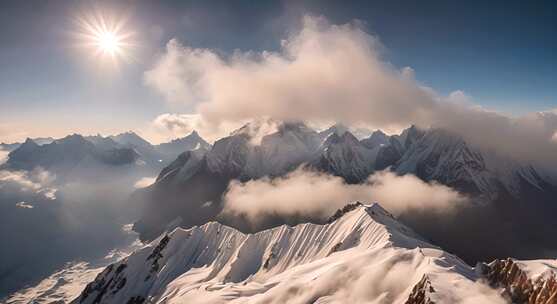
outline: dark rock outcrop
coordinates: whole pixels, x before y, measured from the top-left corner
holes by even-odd
[[[428,296],[428,294],[436,292],[431,283],[425,274],[420,281],[414,286],[405,304],[435,304]]]
[[[509,258],[505,260],[496,260],[488,264],[480,264],[478,266],[483,275],[492,287],[504,289],[504,294],[511,299],[512,303],[521,304],[557,304],[557,281],[556,274],[552,273],[547,276],[541,276],[535,279],[529,278],[525,271],[521,269],[519,265]]]

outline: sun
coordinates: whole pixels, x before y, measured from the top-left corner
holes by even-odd
[[[112,32],[104,32],[99,34],[96,38],[96,42],[99,50],[106,54],[113,56],[118,53],[122,53],[122,47],[123,45],[120,38],[116,34]]]
[[[128,60],[132,57],[131,53],[134,47],[133,38],[134,33],[126,28],[127,22],[127,18],[122,17],[118,18],[105,14],[96,10],[91,13],[83,15],[76,19],[77,31],[74,31],[78,38],[78,45],[84,47],[95,57],[109,57],[114,62],[120,59]]]

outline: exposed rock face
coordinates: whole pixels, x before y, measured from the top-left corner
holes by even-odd
[[[335,221],[341,217],[345,214],[363,205],[361,204],[363,203],[357,202],[349,204],[348,204],[342,208],[337,210],[327,221],[327,223],[331,223]]]
[[[93,282],[89,283],[79,297],[77,302],[81,303],[88,299],[94,298],[90,303],[101,303],[105,294],[115,294],[125,286],[127,280],[124,271],[126,269],[127,265],[125,260],[120,262],[114,271],[115,264],[110,265],[102,272],[97,276]]]
[[[414,286],[405,304],[432,304],[436,303],[429,298],[429,294],[435,292],[435,290],[431,284],[431,283],[425,274],[420,281]]]
[[[512,259],[509,258],[505,260],[496,260],[489,264],[483,264],[479,265],[480,269],[487,280],[493,287],[503,288],[505,293],[512,301],[512,303],[523,304],[557,304],[557,280],[554,272],[545,276],[540,276],[536,278],[529,278],[526,272]]]
[[[125,259],[121,261],[110,265],[96,277],[94,281],[88,284],[78,298],[71,303],[93,303],[91,304],[106,303],[107,299],[115,297],[126,284],[129,278],[131,280],[135,274],[125,272],[128,267],[128,261]],[[163,251],[170,240],[170,236],[166,235],[160,239],[158,244],[147,257],[145,262],[149,264],[149,272],[143,281],[148,282],[152,277],[152,275],[157,273],[160,267],[159,263],[159,259],[163,258]],[[139,304],[144,303],[145,299],[142,295],[135,295],[128,298],[126,304]]]

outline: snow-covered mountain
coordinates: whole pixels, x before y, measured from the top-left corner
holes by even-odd
[[[109,137],[122,146],[134,149],[140,156],[140,157],[144,162],[153,166],[159,167],[162,165],[167,165],[174,160],[177,156],[186,151],[193,150],[198,148],[209,149],[210,145],[195,131],[184,137],[175,139],[168,142],[162,143],[157,145],[153,145],[132,131],[127,132],[112,136]]]
[[[155,146],[155,149],[160,153],[167,155],[178,155],[186,151],[198,149],[208,149],[212,146],[207,142],[194,130],[188,135],[184,137],[175,139],[169,142],[160,144]]]
[[[519,271],[506,272],[507,266],[500,267],[498,261],[471,267],[458,258],[429,243],[397,220],[377,204],[367,205],[356,203],[346,207],[323,225],[305,223],[292,227],[286,225],[252,234],[245,234],[216,222],[211,222],[188,229],[179,228],[161,236],[124,259],[105,268],[81,293],[72,303],[339,303],[509,303],[509,299],[521,299],[513,303],[555,303],[557,292],[555,281],[556,261],[541,261],[517,262],[517,266],[527,264],[529,270],[522,271],[524,277],[514,275]],[[522,296],[535,301],[524,301]],[[527,284],[528,280],[536,284]]]
[[[521,163],[487,151],[483,151],[468,144],[459,136],[440,129],[433,129],[428,131],[415,142],[407,146],[406,152],[396,164],[395,169],[397,173],[402,174],[412,173],[427,181],[434,180],[457,189],[466,193],[485,195],[493,200],[503,189],[516,197],[520,196],[524,187],[531,187],[542,190],[545,188],[544,182],[533,166]]]
[[[207,165],[209,170],[219,175],[242,179],[252,179],[267,176],[279,176],[292,170],[301,164],[311,160],[320,147],[321,139],[317,132],[301,123],[285,123],[279,125],[276,131],[262,135],[257,133],[261,126],[248,124],[232,133],[232,135],[216,141],[213,148],[207,155]],[[255,137],[262,137],[258,142],[254,142]]]
[[[516,242],[536,240],[545,245],[550,240],[546,233],[552,230],[556,223],[551,216],[557,208],[553,198],[557,195],[557,186],[542,177],[534,166],[517,162],[471,146],[458,136],[444,130],[437,129],[421,130],[413,125],[398,135],[387,136],[381,132],[375,132],[368,138],[358,141],[347,129],[337,125],[319,133],[301,123],[277,123],[275,128],[265,128],[256,122],[245,126],[218,141],[207,151],[203,149],[195,153],[186,153],[161,172],[155,184],[135,194],[134,200],[144,202],[146,208],[134,227],[144,240],[151,240],[165,230],[170,223],[184,227],[199,225],[215,219],[222,210],[222,198],[231,180],[247,181],[268,176],[273,177],[282,176],[300,166],[342,177],[349,183],[359,183],[378,170],[390,169],[399,174],[413,174],[428,182],[435,182],[449,186],[469,196],[473,205],[488,206],[480,210],[467,210],[466,217],[462,217],[462,225],[473,222],[478,234],[490,223],[488,216],[495,216],[498,222],[492,219],[491,224],[501,229],[491,229],[505,234]],[[420,231],[451,249],[461,253],[471,246],[452,247],[454,239],[431,227]],[[478,257],[474,253],[466,258],[475,261]],[[505,240],[505,248],[517,248]],[[533,229],[514,229],[526,225]]]
[[[48,144],[40,145],[36,143],[32,140],[28,139],[18,148],[9,153],[6,164],[10,169],[29,170],[38,167],[58,172],[67,171],[79,166],[87,167],[96,163],[107,165],[124,165],[133,164],[136,160],[138,156],[133,149],[121,148],[116,146],[111,140],[103,141],[98,140],[98,145],[77,134],[73,134]]]
[[[28,170],[38,166],[47,169],[62,169],[67,170],[77,166],[90,166],[96,163],[115,166],[137,164],[142,165],[146,164],[158,170],[173,160],[183,152],[198,148],[209,149],[210,145],[194,131],[186,137],[157,145],[153,145],[132,131],[124,133],[106,137],[100,135],[84,136],[77,134],[70,135],[60,139],[38,138],[38,141],[28,138],[24,143],[6,146],[12,150],[8,156],[7,164],[10,169],[21,169]]]
[[[341,134],[334,132],[327,137],[321,146],[318,157],[313,161],[313,165],[319,169],[343,177],[348,183],[356,183],[364,180],[374,171],[376,159],[381,146],[377,146],[370,149],[361,142],[351,133],[347,131]]]

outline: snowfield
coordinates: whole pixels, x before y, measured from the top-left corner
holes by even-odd
[[[336,220],[326,225],[304,224],[293,227],[283,226],[252,234],[246,234],[214,222],[186,230],[179,228],[161,237],[117,263],[110,265],[91,282],[73,303],[300,303],[405,303],[410,300],[417,301],[421,294],[436,303],[506,303],[498,291],[484,284],[475,270],[456,257],[428,243],[408,228],[398,222],[378,204],[366,206],[359,205]]]

